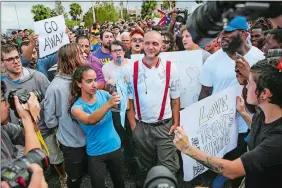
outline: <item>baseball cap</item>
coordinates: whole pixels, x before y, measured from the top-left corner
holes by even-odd
[[[237,16],[235,17],[230,21],[228,25],[224,30],[224,31],[229,32],[231,32],[237,30],[243,30],[247,31],[248,30],[248,26],[246,18],[242,16]]]

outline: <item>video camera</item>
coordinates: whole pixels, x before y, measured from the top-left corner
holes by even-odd
[[[177,9],[173,12],[177,14],[176,18],[176,22],[178,22],[182,24],[185,24],[188,17],[188,10],[186,9]]]
[[[282,14],[282,2],[276,1],[262,1],[258,2],[250,1],[209,1],[204,4],[200,6],[190,15],[186,21],[186,25],[191,35],[194,42],[200,45],[205,45],[218,36],[221,31],[226,27],[228,23],[234,16],[239,15],[245,16],[249,20],[253,20],[259,18],[259,17],[274,18]]]
[[[38,164],[43,170],[44,171],[48,169],[50,165],[50,162],[48,157],[44,152],[43,150],[39,149],[34,149],[30,151],[26,154],[26,155],[12,162],[9,161],[1,162],[1,167],[2,165],[1,172],[1,181],[5,181],[13,188],[23,188],[28,187],[28,186],[30,182],[32,173],[27,169],[27,165],[34,163]]]
[[[148,172],[143,188],[178,188],[178,185],[176,177],[169,171],[169,169],[163,166],[155,166]]]

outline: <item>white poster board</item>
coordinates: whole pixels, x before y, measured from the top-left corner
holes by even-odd
[[[60,47],[64,45],[69,43],[69,39],[67,34],[66,31],[66,27],[64,18],[61,14],[61,16],[58,16],[43,20],[34,23],[34,29],[35,33],[39,35],[39,40],[38,38],[39,44],[39,50],[40,58],[51,54],[59,50]]]
[[[209,97],[191,105],[180,112],[180,125],[183,125],[191,144],[203,151],[207,152],[212,156],[216,156],[221,158],[228,152],[234,149],[237,145],[238,131],[238,127],[235,120],[236,116],[236,97],[241,96],[242,90],[242,86],[234,86],[236,87],[229,88]],[[184,174],[184,180],[189,181],[201,174],[207,170],[203,165],[186,155],[182,153]]]
[[[202,55],[202,51],[200,50],[194,50],[192,51],[169,52],[164,52],[159,55],[160,56],[162,60],[166,61],[167,60],[171,61],[174,64],[176,64],[178,71],[180,79],[180,90],[181,94],[180,98],[181,102],[181,108],[185,108],[194,103],[198,101],[199,94],[201,89],[201,85],[199,81],[200,72],[202,68],[203,60]],[[137,60],[139,60],[145,55],[141,54],[136,54],[138,55],[131,55],[131,61],[133,62]]]

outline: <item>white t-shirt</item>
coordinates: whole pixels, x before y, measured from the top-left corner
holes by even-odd
[[[200,76],[200,83],[204,86],[209,87],[213,87],[212,95],[213,94],[217,93],[227,88],[239,85],[239,83],[237,80],[235,70],[235,61],[228,56],[222,49],[220,49],[208,58],[203,66]],[[265,59],[263,52],[256,47],[252,46],[248,53],[245,54],[244,57],[251,67],[260,60]],[[238,116],[237,121],[239,125],[239,133],[247,132],[248,127],[244,120],[243,120],[241,116]]]
[[[102,68],[102,72],[105,80],[107,84],[115,85],[117,80],[117,79],[121,66],[116,65],[113,61],[113,60],[103,66]],[[125,75],[129,73],[125,72],[128,70],[127,67],[128,66],[130,61],[129,61],[126,59],[127,64],[123,64],[122,67],[123,65],[123,70]]]
[[[139,62],[138,73],[138,94],[142,121],[148,123],[153,123],[157,122],[160,114],[161,106],[165,89],[166,75],[166,60],[161,60],[159,65],[157,68],[153,67],[151,69],[147,67],[142,63],[142,59],[139,59],[138,64]],[[180,97],[180,79],[178,74],[177,69],[173,63],[171,65],[170,81],[168,91],[163,119],[172,118],[171,102],[171,98],[176,99]],[[130,67],[128,65],[130,78],[129,79],[129,99],[134,99],[135,113],[135,118],[138,119],[134,90],[133,83],[133,73],[134,67],[133,63]]]

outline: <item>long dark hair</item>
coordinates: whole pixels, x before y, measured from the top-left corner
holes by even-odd
[[[262,60],[255,64],[251,67],[251,72],[253,76],[255,82],[257,86],[256,90],[256,94],[258,98],[265,88],[269,89],[272,94],[272,95],[269,99],[269,103],[275,104],[282,108],[282,74],[277,67],[279,61],[282,61],[280,57],[276,57],[272,58],[269,58]]]
[[[92,70],[91,66],[85,65],[84,66],[78,67],[75,71],[73,75],[73,80],[72,78],[70,93],[69,106],[68,110],[70,114],[71,110],[71,108],[75,102],[81,95],[81,89],[78,87],[77,82],[80,83],[81,83],[83,78],[83,74],[85,71]]]

